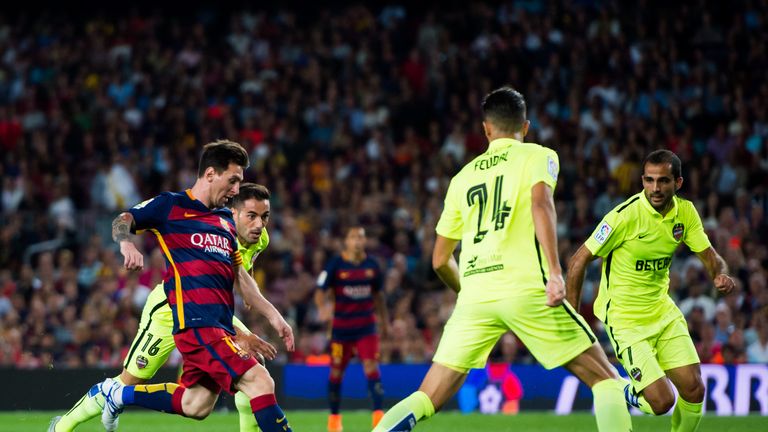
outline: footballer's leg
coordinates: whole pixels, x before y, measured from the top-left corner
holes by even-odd
[[[237,391],[234,398],[236,408],[238,412],[239,420],[240,432],[259,432],[259,428],[251,409],[250,398],[241,391]],[[233,325],[245,333],[252,334],[245,324],[235,316],[233,316]]]
[[[656,340],[658,335],[650,333],[644,335],[645,339],[628,344],[627,339],[637,339],[637,329],[632,329],[628,332],[622,328],[616,328],[604,322],[608,337],[613,348],[617,358],[628,375],[629,379],[622,378],[624,382],[624,395],[626,403],[646,414],[657,415],[665,413],[674,401],[672,390],[656,357],[656,349],[652,341]],[[627,332],[629,337],[624,337]]]
[[[433,363],[418,390],[389,409],[374,429],[373,432],[409,431],[415,428],[417,422],[430,418],[457,392],[466,379],[469,369],[459,370],[437,363]]]
[[[123,364],[124,368],[120,375],[112,379],[124,385],[132,385],[143,384],[153,377],[166,360],[175,347],[172,335],[173,324],[171,312],[161,285],[151,292],[144,307],[138,331],[131,345]],[[99,388],[100,384],[96,384],[63,416],[49,428],[49,432],[71,432],[79,425],[100,415],[103,409],[105,400]]]
[[[595,343],[564,366],[593,390],[594,408],[598,431],[615,431],[632,432],[631,418],[626,406],[624,395],[625,382],[621,379],[613,366],[611,365],[601,347]]]
[[[539,296],[530,296],[523,300],[516,299],[500,302],[498,306],[506,310],[503,316],[510,328],[542,365],[548,369],[563,365],[593,389],[595,415],[599,432],[627,432],[632,430],[631,418],[624,400],[624,383],[608,360],[587,323],[567,302],[555,307],[546,306],[546,296],[543,290]]]
[[[174,383],[128,386],[124,386],[108,378],[101,386],[102,393],[105,397],[105,407],[102,413],[102,423],[107,431],[115,431],[117,418],[125,406],[138,406],[166,413],[175,414],[196,419],[203,419],[210,414],[222,389],[232,390],[234,381],[256,363],[252,356],[237,347],[227,332],[222,329],[206,327],[202,328],[188,328],[180,331],[173,336],[176,345],[182,355],[183,369],[179,384]]]
[[[236,408],[238,412],[239,420],[240,432],[259,432],[259,427],[253,414],[250,399],[246,394],[241,391],[237,391],[234,398]]]
[[[674,392],[671,385],[666,377],[661,377],[648,384],[640,390],[636,389],[632,384],[634,396],[638,401],[629,401],[631,406],[635,406],[647,414],[656,415],[664,415],[674,406],[675,400]]]
[[[691,432],[696,431],[701,420],[705,389],[701,376],[700,365],[698,363],[690,365],[684,366],[672,369],[666,371],[669,378],[674,384],[678,391],[679,396],[672,417],[672,432]]]
[[[360,339],[357,343],[357,353],[362,362],[364,371],[368,384],[369,392],[372,399],[372,427],[376,427],[383,416],[383,389],[381,383],[381,375],[379,365],[379,337],[376,333]]]
[[[274,392],[274,381],[267,370],[262,365],[255,363],[251,369],[241,376],[235,385],[236,389],[249,397],[253,415],[258,423],[260,428],[265,432],[291,432],[292,430],[285,415],[280,407],[277,403]]]
[[[495,304],[483,304],[457,305],[446,325],[431,366],[418,391],[404,399],[388,410],[375,428],[373,432],[409,431],[415,428],[417,422],[430,418],[457,392],[465,380],[470,369],[484,366],[492,348],[507,328],[497,317]]]
[[[672,415],[672,432],[694,432],[697,428],[702,416],[705,388],[701,375],[699,360],[692,340],[688,332],[684,318],[680,316],[664,329],[657,344],[658,357],[660,365],[677,389],[679,396]]]
[[[328,418],[327,429],[330,432],[339,432],[343,430],[342,418],[340,413],[341,397],[341,387],[344,373],[353,353],[353,343],[345,341],[332,340],[330,344],[331,358],[328,387],[330,413]]]

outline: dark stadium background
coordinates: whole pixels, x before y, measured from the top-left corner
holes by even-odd
[[[257,263],[259,284],[294,325],[299,340],[296,354],[283,353],[275,363],[324,363],[327,338],[310,298],[323,263],[339,246],[339,227],[352,220],[368,227],[370,251],[387,271],[385,285],[393,332],[381,345],[384,363],[428,363],[454,300],[433,275],[429,259],[445,188],[456,169],[486,147],[479,121],[479,103],[485,92],[508,83],[526,95],[532,127],[528,139],[558,151],[562,166],[556,194],[560,256],[564,265],[607,210],[640,189],[640,160],[650,150],[667,147],[681,156],[685,181],[681,195],[695,202],[714,246],[727,261],[738,286],[733,294],[718,298],[696,257],[681,249],[673,260],[670,292],[684,312],[703,363],[768,363],[768,222],[768,159],[767,2],[549,2],[534,1],[486,3],[430,2],[405,6],[375,2],[280,3],[261,10],[245,2],[213,6],[194,1],[183,8],[140,2],[133,6],[91,2],[51,5],[18,2],[5,6],[0,18],[0,356],[4,371],[119,367],[134,334],[143,301],[164,270],[153,239],[141,237],[149,268],[140,274],[126,274],[110,236],[110,221],[119,211],[161,191],[182,189],[192,185],[200,146],[219,137],[237,140],[252,154],[246,179],[265,184],[272,190],[271,246]],[[492,361],[527,364],[534,361],[514,337],[506,336],[492,354]],[[582,313],[590,320],[609,354],[611,347],[589,309],[600,275],[596,263],[589,270]],[[258,317],[241,310],[237,313],[256,330],[270,337]]]

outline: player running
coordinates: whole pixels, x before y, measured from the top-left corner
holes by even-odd
[[[352,226],[347,228],[342,255],[333,257],[327,264],[325,269],[318,278],[318,289],[315,295],[315,301],[323,321],[330,320],[331,308],[333,312],[331,343],[331,368],[329,378],[329,394],[330,414],[328,420],[328,432],[343,431],[342,419],[340,414],[341,384],[344,372],[351,359],[355,354],[361,359],[373,403],[372,423],[374,428],[383,415],[382,407],[383,399],[379,366],[379,337],[376,332],[377,316],[382,337],[386,337],[388,321],[386,306],[381,290],[382,278],[380,269],[375,260],[365,253],[366,236],[364,228],[360,226]]]
[[[139,329],[124,361],[122,374],[114,378],[125,385],[143,384],[149,381],[165,363],[176,346],[173,337],[173,316],[161,282],[150,293],[143,309]],[[251,274],[256,257],[265,250],[269,243],[269,236],[266,228],[270,217],[270,192],[265,186],[250,183],[242,183],[238,194],[230,201],[229,206],[233,213],[237,235],[238,249],[243,258],[243,267]],[[99,391],[97,386],[93,386],[73,407],[69,412],[52,420],[48,432],[70,432],[79,425],[101,414],[104,404],[104,398]],[[274,359],[276,351],[273,346],[252,333],[237,317],[233,316],[233,322],[237,335],[236,339],[239,344],[256,355],[260,355],[270,360]],[[235,402],[239,415],[241,432],[254,432],[259,430],[255,419],[252,414],[249,399],[244,393],[238,391],[235,395]]]
[[[507,86],[489,93],[482,102],[484,132],[489,142],[488,150],[470,162],[452,179],[446,195],[444,209],[436,228],[437,235],[433,253],[433,267],[443,282],[458,293],[456,307],[446,325],[431,367],[418,390],[387,412],[374,431],[411,431],[418,421],[431,417],[460,388],[470,369],[484,367],[491,350],[503,334],[511,329],[544,367],[549,369],[563,365],[592,389],[598,430],[605,432],[631,431],[631,420],[623,398],[623,382],[606,357],[584,319],[564,300],[565,286],[557,253],[556,218],[553,195],[559,170],[557,153],[536,144],[522,142],[530,125],[522,95]],[[452,255],[460,241],[462,245],[459,264]]]
[[[631,384],[624,389],[627,402],[648,414],[663,415],[675,404],[675,396],[667,378],[672,381],[680,394],[672,416],[672,432],[695,432],[701,419],[705,388],[701,376],[699,359],[688,330],[685,318],[668,294],[670,266],[674,252],[683,242],[702,260],[718,291],[728,294],[734,287],[725,262],[711,246],[693,202],[675,196],[683,182],[680,159],[670,150],[658,150],[649,154],[644,161],[642,178],[643,190],[615,208],[605,216],[594,232],[571,258],[567,274],[568,300],[578,308],[587,263],[602,256],[602,277],[598,296],[594,304],[595,315],[603,321],[618,358],[631,378]]]
[[[183,360],[183,370],[179,385],[172,383],[126,386],[110,378],[101,383],[100,391],[106,398],[101,422],[109,432],[116,429],[118,415],[127,404],[203,420],[212,411],[221,390],[229,391],[240,390],[248,397],[252,411],[261,429],[266,432],[290,431],[287,421],[274,396],[274,382],[265,368],[231,339],[235,332],[232,322],[234,301],[233,288],[238,287],[245,301],[257,311],[265,316],[281,337],[289,350],[293,349],[293,332],[276,309],[261,294],[253,279],[242,266],[242,256],[236,248],[236,233],[231,211],[223,206],[227,201],[237,195],[244,168],[248,166],[248,155],[239,144],[229,141],[218,141],[204,146],[199,166],[198,178],[192,188],[180,193],[165,193],[146,201],[119,215],[113,223],[113,239],[119,243],[125,266],[129,271],[143,268],[143,257],[129,238],[129,232],[151,230],[157,237],[166,258],[169,271],[164,284],[166,295],[173,314],[173,337]]]

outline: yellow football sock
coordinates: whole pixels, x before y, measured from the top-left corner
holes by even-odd
[[[594,403],[594,410],[599,432],[632,432],[632,427],[631,417],[627,409],[624,397],[624,384],[622,380],[618,379],[608,379],[596,383],[592,388]]]
[[[239,390],[235,395],[235,405],[238,411],[239,416],[240,432],[258,432],[259,428],[251,408],[250,399],[249,397]]]
[[[409,431],[413,429],[418,421],[429,418],[434,415],[435,409],[429,397],[423,392],[417,391],[401,401],[390,409],[384,416],[375,428],[373,432],[387,432],[392,430],[403,431]]]
[[[89,420],[101,415],[105,400],[103,396],[96,386],[93,386],[66,414],[61,417],[55,428],[56,432],[71,432],[79,425]],[[119,376],[113,378],[123,384]]]
[[[682,397],[678,397],[672,416],[671,429],[672,432],[692,432],[696,431],[701,420],[702,416],[702,412],[703,402],[693,403],[685,401]]]

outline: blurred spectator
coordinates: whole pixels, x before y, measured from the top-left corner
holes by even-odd
[[[503,4],[408,7],[364,4],[332,9],[321,5],[252,14],[221,6],[204,15],[193,9],[172,17],[162,8],[130,17],[113,8],[98,14],[20,14],[9,20],[0,65],[0,363],[21,367],[111,365],[134,334],[136,309],[165,273],[163,258],[153,237],[141,236],[147,267],[140,275],[126,275],[108,235],[113,214],[164,190],[177,190],[194,181],[199,148],[222,136],[241,140],[253,158],[245,179],[269,185],[278,221],[270,232],[272,243],[257,266],[260,286],[296,327],[301,353],[292,360],[322,359],[325,340],[307,296],[321,263],[339,247],[332,239],[340,227],[353,219],[366,225],[372,250],[381,257],[394,334],[381,342],[382,360],[414,362],[429,360],[454,301],[431,270],[430,256],[443,193],[456,169],[486,148],[479,112],[480,98],[494,87],[511,83],[527,97],[532,139],[558,151],[562,168],[556,194],[561,260],[565,261],[593,230],[599,217],[640,189],[641,158],[654,148],[669,147],[683,158],[683,196],[696,203],[712,243],[726,259],[739,289],[716,304],[711,283],[695,256],[683,248],[673,259],[670,291],[685,314],[702,361],[765,360],[765,323],[759,312],[768,306],[768,220],[768,87],[765,83],[768,7],[764,1],[706,6],[705,11],[677,2],[661,7],[611,1],[599,9],[582,2],[529,2],[519,8]],[[507,360],[528,361],[527,352],[505,335],[494,355]],[[237,311],[259,333],[266,327],[254,314]],[[601,273],[591,266],[584,289],[596,285]],[[41,250],[40,242],[59,238],[58,251]],[[585,291],[585,304],[595,296]]]
[[[731,317],[731,311],[725,303],[721,303],[716,306],[715,323],[715,341],[721,344],[726,344],[735,330]]]
[[[688,285],[689,292],[687,297],[680,302],[679,305],[682,313],[687,317],[694,308],[701,308],[703,315],[705,321],[710,322],[715,318],[716,312],[716,304],[712,298],[704,294],[704,293],[707,288],[706,282],[701,281],[697,281]],[[690,283],[690,278],[685,281]]]
[[[763,312],[755,315],[755,324],[754,329],[756,333],[756,340],[749,345],[746,352],[747,356],[747,361],[751,363],[768,363],[768,311],[763,311]]]

